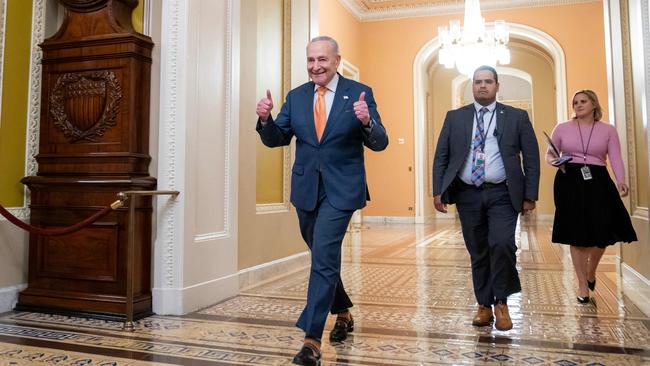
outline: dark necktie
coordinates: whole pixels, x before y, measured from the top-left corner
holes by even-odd
[[[485,181],[485,142],[486,134],[484,130],[484,117],[488,110],[486,107],[480,109],[477,120],[477,127],[473,139],[472,150],[473,162],[471,176],[471,180],[474,185],[479,186]],[[482,154],[482,159],[477,159],[477,155]]]

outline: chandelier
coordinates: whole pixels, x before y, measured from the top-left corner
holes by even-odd
[[[438,27],[438,33],[441,45],[438,55],[439,63],[448,68],[456,67],[459,72],[471,77],[475,69],[482,65],[496,66],[497,62],[502,65],[510,64],[510,51],[506,46],[509,40],[509,26],[504,20],[498,20],[493,23],[486,24],[481,14],[479,0],[465,0],[464,26],[461,26],[459,19],[450,21],[449,27],[445,26]]]

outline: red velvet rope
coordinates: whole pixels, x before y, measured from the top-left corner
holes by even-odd
[[[44,236],[56,236],[68,234],[79,230],[98,220],[106,215],[114,209],[110,206],[107,206],[100,211],[90,216],[77,224],[62,228],[46,229],[30,225],[17,218],[4,208],[4,207],[0,205],[0,214],[13,224],[33,234]]]

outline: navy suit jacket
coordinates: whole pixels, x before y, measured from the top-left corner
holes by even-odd
[[[506,176],[506,181],[511,201],[514,208],[518,213],[522,210],[524,198],[535,202],[538,198],[538,189],[540,173],[540,162],[538,145],[533,128],[526,111],[521,109],[497,103],[495,111],[496,115],[496,128],[499,151],[503,160]],[[447,113],[441,133],[437,144],[433,167],[433,196],[440,195],[444,203],[454,203],[454,189],[453,184],[463,165],[469,152],[472,138],[475,109],[473,103]]]
[[[291,186],[291,202],[297,208],[308,211],[314,210],[317,205],[320,175],[328,199],[332,206],[340,210],[355,210],[364,207],[369,196],[366,179],[364,160],[364,145],[375,151],[382,151],[388,144],[388,137],[377,109],[372,90],[367,86],[339,75],[337,88],[321,141],[317,139],[313,115],[314,83],[310,81],[290,91],[276,119],[269,118],[264,127],[258,119],[257,129],[265,146],[272,147],[288,145],[291,141],[292,137],[296,137],[295,161],[292,169]],[[365,90],[365,100],[368,106],[373,125],[369,134],[354,113],[353,104]]]

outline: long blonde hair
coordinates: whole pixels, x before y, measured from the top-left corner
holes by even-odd
[[[602,108],[600,104],[597,96],[595,92],[591,90],[587,89],[583,89],[578,91],[574,93],[572,100],[572,106],[575,98],[578,94],[585,94],[591,101],[594,107],[593,111],[593,115],[594,121],[600,121],[603,115]],[[576,118],[575,111],[572,119]]]

